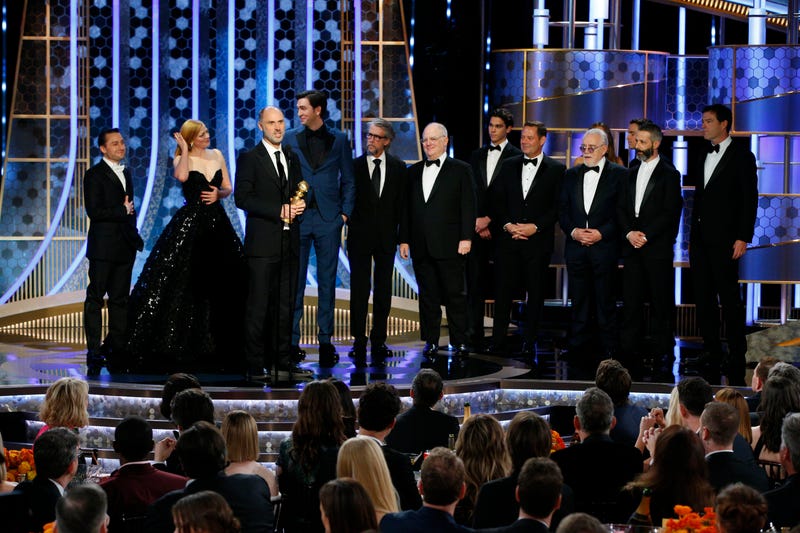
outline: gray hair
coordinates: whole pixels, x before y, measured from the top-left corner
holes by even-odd
[[[577,512],[579,513],[573,513],[565,517],[559,524],[556,533],[603,533],[609,531],[597,518],[585,513]]]
[[[597,387],[590,387],[584,393],[578,401],[576,407],[576,413],[580,423],[582,430],[588,433],[606,433],[610,431],[614,410],[613,403],[609,395]]]
[[[429,127],[434,126],[439,128],[440,132],[440,134],[444,137],[449,137],[448,132],[446,128],[443,124],[436,122],[430,122],[425,128]]]
[[[791,462],[795,471],[800,471],[800,413],[788,413],[783,421],[781,432],[782,445],[786,447],[790,454]]]
[[[604,130],[597,128],[591,128],[584,134],[584,138],[590,135],[598,135],[601,139],[602,145],[608,145],[608,137]]]
[[[789,363],[781,361],[777,363],[769,370],[768,377],[779,376],[785,377],[796,382],[800,382],[800,369]]]
[[[55,507],[56,521],[56,526],[59,533],[98,533],[106,519],[107,507],[107,497],[105,491],[96,484],[86,483],[74,487],[68,490],[63,497],[58,500]]]
[[[391,141],[395,138],[395,132],[390,122],[382,118],[376,118],[367,124],[368,129],[373,126],[377,127],[382,129],[387,138]]]

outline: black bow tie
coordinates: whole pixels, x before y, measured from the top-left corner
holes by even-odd
[[[529,158],[523,158],[523,164],[526,165],[530,163],[531,165],[532,163],[535,168],[537,166],[538,160],[535,158],[531,159]]]
[[[500,151],[502,150],[501,146],[497,145],[492,146],[491,144],[489,147],[488,145],[488,151],[492,151],[497,150],[495,151]]]
[[[440,161],[439,159],[435,159],[433,160],[426,160],[425,162],[425,166],[428,167],[432,165],[440,166]]]
[[[592,167],[584,165],[585,172],[591,171],[600,172],[600,167],[598,166],[592,166]]]
[[[708,147],[708,153],[713,153],[711,152],[718,153],[719,153],[720,147],[720,146],[718,143],[717,145],[713,145]]]

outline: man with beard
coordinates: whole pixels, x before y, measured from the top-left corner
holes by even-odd
[[[641,124],[635,135],[636,154],[640,164],[632,167],[621,190],[618,211],[619,224],[625,239],[622,250],[624,262],[623,279],[623,317],[621,331],[621,346],[626,366],[635,368],[643,355],[663,356],[671,352],[674,344],[673,326],[674,304],[674,291],[673,250],[679,226],[683,202],[681,195],[680,174],[669,161],[659,156],[659,148],[663,138],[661,129],[654,123]],[[646,349],[642,344],[644,333],[644,302],[648,295],[650,316],[650,345]]]

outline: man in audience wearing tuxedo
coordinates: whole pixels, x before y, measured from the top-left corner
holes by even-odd
[[[425,127],[421,141],[426,158],[409,168],[409,194],[400,234],[400,255],[404,260],[411,256],[419,288],[419,307],[421,338],[425,343],[423,355],[431,357],[437,354],[441,325],[441,305],[446,306],[451,345],[458,356],[468,356],[468,325],[465,270],[466,256],[470,252],[475,219],[475,198],[471,168],[467,163],[448,157],[446,150],[449,140],[446,128],[441,124],[434,122]]]
[[[106,494],[96,484],[87,483],[72,487],[66,493],[56,504],[56,511],[55,530],[59,533],[106,533],[110,528],[109,516],[107,512],[107,501]],[[116,529],[117,532],[123,529]]]
[[[636,154],[636,142],[635,140],[636,134],[643,125],[652,123],[648,118],[635,118],[630,120],[626,135],[627,147],[629,151],[634,151],[634,156],[628,164],[628,168],[632,169],[640,164],[640,160]]]
[[[388,316],[391,308],[392,288],[392,276],[399,237],[398,233],[401,216],[406,201],[407,187],[407,172],[405,162],[392,156],[387,151],[395,135],[391,122],[381,119],[375,119],[369,123],[366,138],[366,153],[354,160],[355,186],[355,204],[348,226],[347,248],[351,271],[350,314],[351,335],[355,338],[351,354],[358,364],[362,364],[366,356],[367,335],[366,328],[370,283],[370,278],[374,275],[372,326],[369,336],[373,361],[382,361],[392,353],[386,345]],[[374,274],[372,270],[374,260]]]
[[[492,197],[499,171],[504,161],[521,153],[519,149],[512,145],[507,138],[513,127],[513,115],[506,108],[496,108],[489,115],[488,132],[490,143],[474,151],[471,156],[471,163],[476,194],[476,208],[475,231],[472,237],[472,246],[467,262],[469,321],[472,347],[477,351],[482,351],[484,340],[484,322],[487,279],[491,276],[490,263],[495,251],[495,239],[501,228],[492,217]]]
[[[374,439],[380,445],[384,455],[394,487],[400,499],[400,509],[405,510],[418,509],[422,503],[416,484],[411,464],[408,456],[393,449],[386,444],[385,440],[395,427],[396,419],[401,407],[401,401],[395,388],[388,384],[379,382],[369,384],[359,398],[357,414],[359,426],[358,432],[360,436]]]
[[[166,437],[157,443],[154,450],[154,467],[160,470],[183,476],[184,471],[180,462],[173,452],[176,446],[178,435],[198,421],[204,421],[214,424],[214,408],[212,399],[207,393],[199,389],[187,389],[176,394],[171,403],[172,420],[178,430],[174,436]]]
[[[767,501],[769,509],[769,522],[779,528],[792,528],[800,523],[800,507],[798,503],[800,499],[800,479],[797,478],[800,471],[800,413],[790,413],[784,419],[782,425],[782,442],[779,452],[781,464],[786,471],[787,476],[782,485],[773,490],[767,492],[763,495]]]
[[[491,202],[492,216],[498,230],[492,239],[496,245],[495,278],[496,295],[492,345],[494,353],[504,353],[512,300],[520,284],[527,293],[526,313],[522,329],[523,338],[522,353],[531,357],[536,357],[536,342],[544,299],[544,284],[554,245],[554,230],[557,219],[557,208],[559,193],[566,166],[545,155],[542,151],[547,138],[547,128],[542,122],[526,122],[522,128],[520,141],[523,154],[506,159],[495,180],[494,196]]]

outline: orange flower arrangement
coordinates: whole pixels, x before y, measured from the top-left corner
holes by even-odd
[[[566,447],[564,442],[559,433],[554,430],[551,430],[551,451],[550,449],[551,454],[556,451],[563,449]]]
[[[14,482],[18,481],[23,476],[27,479],[31,480],[35,478],[36,474],[35,467],[34,458],[32,449],[26,448],[18,450],[9,450],[3,447],[7,472],[6,480]]]
[[[43,527],[43,533],[52,533],[54,529],[55,525],[55,521],[45,524]]]
[[[665,533],[718,533],[716,526],[716,516],[712,507],[705,507],[702,515],[692,511],[691,507],[679,505],[675,505],[674,510],[678,518],[669,519],[665,519],[663,525]]]

